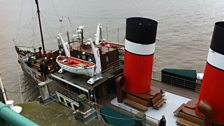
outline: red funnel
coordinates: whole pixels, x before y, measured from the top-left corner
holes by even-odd
[[[139,18],[135,17],[133,18],[129,18],[127,19],[126,30],[125,49],[124,64],[124,75],[126,79],[125,84],[125,90],[131,93],[146,93],[150,91],[150,90],[152,71],[153,62],[154,58],[155,42],[157,27],[157,22],[153,20],[144,18]]]
[[[208,53],[207,62],[205,69],[204,75],[198,101],[199,104],[200,100],[204,100],[208,102],[211,106],[213,110],[213,114],[212,117],[214,121],[223,122],[224,122],[224,97],[223,99],[224,93],[224,22],[217,22],[214,29],[213,36],[210,48]],[[199,114],[198,109],[196,109],[196,113]]]

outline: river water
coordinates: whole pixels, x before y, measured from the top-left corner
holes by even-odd
[[[224,18],[224,0],[140,0],[72,0],[39,0],[46,48],[49,50],[56,49],[57,45],[56,37],[59,32],[64,34],[67,31],[72,34],[78,25],[85,25],[84,33],[86,38],[94,37],[97,23],[103,23],[103,37],[107,40],[123,43],[125,32],[125,24],[126,18],[135,16],[140,17],[145,17],[153,19],[159,22],[157,36],[154,71],[160,71],[163,67],[189,69],[195,69],[199,72],[203,72],[206,61],[207,53],[210,44],[215,21],[222,21]],[[0,71],[4,85],[7,91],[8,98],[15,100],[17,104],[25,100],[26,93],[19,93],[20,91],[24,92],[29,89],[30,82],[25,78],[17,61],[17,56],[13,45],[33,46],[37,47],[41,45],[40,41],[36,10],[35,1],[33,0],[0,0]],[[62,22],[58,21],[62,18]]]

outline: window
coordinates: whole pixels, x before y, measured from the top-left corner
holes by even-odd
[[[75,105],[73,105],[73,108],[76,110],[79,108]]]
[[[66,100],[67,105],[70,107],[71,107],[71,103],[70,102]]]
[[[64,103],[64,99],[60,96],[59,97],[61,102]]]
[[[107,64],[109,61],[109,57],[108,56],[104,57],[107,59],[105,59]]]

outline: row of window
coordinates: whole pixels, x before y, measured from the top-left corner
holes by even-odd
[[[78,106],[75,104],[79,104],[75,101],[71,100],[71,99],[66,97],[61,94],[57,93],[58,98],[59,102],[60,102],[66,106],[70,107],[73,111],[74,110],[78,109]]]

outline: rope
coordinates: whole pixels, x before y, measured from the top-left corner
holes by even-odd
[[[54,0],[51,0],[51,4],[54,10],[55,13],[56,11],[56,15],[58,18],[59,20],[60,17],[58,12],[53,1]]]
[[[73,26],[69,17],[67,17],[70,25],[72,28],[73,35],[74,34],[76,34],[74,30],[76,28],[73,28]]]
[[[51,14],[51,16],[56,16],[60,21],[60,18],[62,18],[61,20],[62,20],[62,23],[61,21],[60,23],[60,28],[59,33],[63,32],[61,31],[64,30],[63,22],[62,24],[63,21],[63,17],[64,16],[60,17],[60,16],[57,9],[56,8],[54,3],[53,0],[52,0],[50,1],[55,13],[57,13],[55,15]]]

